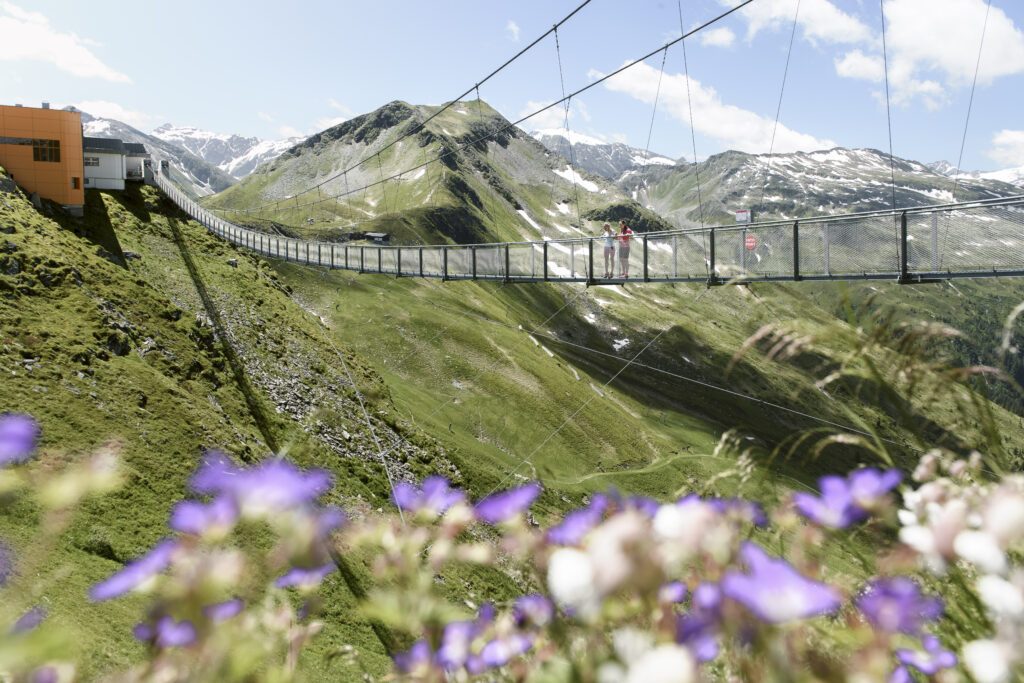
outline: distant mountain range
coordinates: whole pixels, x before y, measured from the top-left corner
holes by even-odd
[[[303,141],[305,137],[292,137],[279,140],[262,140],[256,137],[245,137],[235,134],[226,135],[214,133],[193,127],[177,126],[167,123],[155,129],[152,134],[158,138],[181,147],[198,157],[215,166],[235,179],[240,180],[250,174],[262,163],[275,158],[288,149]]]
[[[613,181],[618,181],[626,175],[642,170],[649,166],[673,166],[678,162],[661,154],[643,150],[620,143],[609,143],[599,139],[563,129],[542,129],[531,132],[532,136],[540,142],[548,149],[568,160],[573,159],[578,168]]]
[[[994,171],[983,172],[977,171],[963,171],[946,161],[940,161],[927,164],[928,167],[937,173],[949,177],[953,177],[958,175],[962,178],[989,180],[1005,182],[1024,188],[1024,166]]]

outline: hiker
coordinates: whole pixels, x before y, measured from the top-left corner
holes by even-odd
[[[613,278],[614,266],[615,240],[615,234],[610,224],[606,222],[599,236],[601,237],[603,242],[604,264],[604,279],[609,279]]]
[[[629,273],[630,237],[635,234],[624,221],[620,221],[620,230],[617,238],[619,241],[619,257],[621,269],[620,278],[628,279]]]

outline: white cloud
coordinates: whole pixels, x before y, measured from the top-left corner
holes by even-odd
[[[262,121],[270,123],[276,122],[273,116],[267,113],[263,112],[258,112],[257,117]]]
[[[828,0],[801,0],[798,22],[802,35],[812,42],[819,41],[828,43],[855,44],[871,39],[871,32],[868,26],[855,17],[842,11]],[[763,30],[777,30],[791,26],[796,12],[798,0],[759,0],[748,5],[738,12],[748,22],[746,39],[750,40]],[[719,0],[721,5],[728,7],[736,6],[734,0]]]
[[[690,78],[690,92],[693,104],[693,126],[696,131],[719,141],[726,148],[753,153],[764,153],[769,151],[775,121],[739,107],[723,103],[715,89]],[[605,85],[609,90],[626,94],[644,103],[653,104],[660,72],[646,63],[642,63],[606,81]],[[689,126],[689,112],[687,102],[687,77],[682,74],[673,74],[665,72],[662,82],[659,106],[683,123]],[[835,142],[795,131],[779,123],[775,138],[774,150],[781,153],[797,151],[807,151],[835,147]]]
[[[946,88],[968,86],[973,78],[978,57],[978,48],[984,23],[987,3],[983,0],[889,0],[885,6],[890,56],[890,77],[899,102],[923,95],[937,101],[943,97]],[[978,72],[978,84],[987,86],[1000,77],[1024,73],[1024,34],[1001,9],[992,5],[985,33],[985,40]]]
[[[993,147],[988,151],[988,156],[1001,165],[1008,167],[1024,166],[1024,130],[1013,130],[1003,129],[994,134],[992,142]]]
[[[278,128],[279,135],[283,138],[294,137],[304,137],[302,133],[297,129],[291,126],[287,125],[283,125]]]
[[[881,57],[865,54],[858,49],[847,53],[835,59],[835,68],[838,75],[842,77],[865,80],[873,82],[882,82],[884,78],[884,63]]]
[[[104,64],[88,47],[97,45],[72,33],[61,32],[51,26],[48,19],[40,13],[27,11],[9,2],[0,1],[0,61],[39,61],[49,63],[72,75],[85,78],[97,78],[114,82],[130,83],[131,79],[126,75]]]
[[[565,104],[558,104],[547,109],[543,112],[524,121],[520,126],[526,130],[551,129],[565,129]],[[569,113],[570,122],[579,114],[585,121],[589,121],[590,116],[582,102],[572,102]],[[516,118],[521,118],[538,110],[551,103],[530,100],[524,106]]]
[[[336,116],[334,117],[322,117],[317,119],[314,124],[314,130],[311,132],[319,132],[331,128],[348,120],[348,117],[342,116]]]
[[[328,99],[328,106],[333,109],[350,118],[355,112],[348,106],[344,104],[339,102],[333,98]]]
[[[727,27],[721,27],[703,31],[699,34],[701,44],[705,46],[721,47],[726,48],[730,47],[734,44],[736,37],[735,33]]]
[[[520,32],[520,28],[516,22],[510,19],[507,23],[505,29],[509,34],[510,39],[515,42],[519,42]]]
[[[102,100],[90,100],[73,103],[74,107],[95,117],[114,119],[128,124],[136,128],[145,129],[151,126],[157,121],[157,117],[143,112],[127,109],[118,103]]]

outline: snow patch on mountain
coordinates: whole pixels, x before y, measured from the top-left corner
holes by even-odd
[[[553,153],[573,162],[581,170],[612,180],[619,180],[625,175],[641,170],[653,165],[662,166],[674,166],[677,162],[666,156],[648,150],[638,149],[622,143],[609,143],[600,139],[580,133],[563,129],[539,129],[530,134]]]
[[[581,187],[590,192],[598,192],[599,188],[597,184],[591,181],[586,180],[577,172],[570,167],[560,170],[555,170],[552,172],[564,179]]]
[[[267,141],[254,137],[220,134],[189,126],[175,126],[171,124],[166,124],[154,130],[153,135],[165,141],[179,146],[237,179],[243,178],[251,173],[262,163],[276,158],[284,152],[305,139],[301,137],[295,137],[279,140]]]

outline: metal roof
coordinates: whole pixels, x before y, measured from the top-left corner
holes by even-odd
[[[122,140],[109,138],[83,137],[83,152],[113,153],[125,154],[125,145]]]
[[[148,158],[149,154],[144,144],[140,143],[125,142],[124,144],[124,148],[128,156],[144,156]]]

